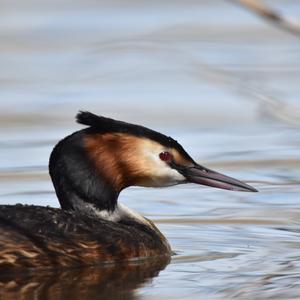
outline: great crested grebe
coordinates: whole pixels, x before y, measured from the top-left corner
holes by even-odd
[[[117,202],[120,192],[129,186],[160,187],[170,186],[190,182],[230,190],[256,192],[254,188],[242,182],[208,169],[196,163],[177,141],[160,133],[141,126],[127,123],[96,115],[89,112],[80,112],[77,116],[77,122],[89,126],[66,137],[57,144],[51,154],[49,164],[49,171],[62,209],[38,206],[16,205],[0,205],[0,270],[7,270],[11,268],[64,267],[97,264],[107,262],[125,261],[141,258],[165,256],[171,256],[171,249],[166,239],[151,221]]]

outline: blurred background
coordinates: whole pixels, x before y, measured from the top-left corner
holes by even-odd
[[[59,207],[47,170],[49,154],[59,139],[82,127],[73,121],[78,110],[87,110],[106,116],[144,125],[175,137],[194,158],[202,164],[250,183],[261,191],[256,194],[233,193],[190,185],[179,186],[161,190],[130,188],[121,195],[121,201],[155,221],[170,241],[176,254],[171,263],[158,277],[134,290],[134,299],[149,299],[250,298],[290,299],[300,297],[299,231],[300,153],[300,101],[300,40],[298,35],[260,17],[236,1],[223,0],[201,1],[136,1],[132,0],[114,1],[49,0],[5,1],[0,0],[0,204],[26,203]],[[262,2],[293,22],[300,19],[300,2],[289,0],[273,0]]]

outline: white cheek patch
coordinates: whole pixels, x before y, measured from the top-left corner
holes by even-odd
[[[185,177],[182,175],[176,170],[171,168],[166,162],[162,161],[159,157],[159,153],[160,153],[166,150],[162,148],[158,149],[155,149],[155,151],[150,151],[153,149],[149,149],[145,150],[144,155],[145,159],[146,159],[149,176],[152,180],[152,186],[158,186],[156,187],[164,186],[168,186],[175,185],[184,181],[185,181]]]

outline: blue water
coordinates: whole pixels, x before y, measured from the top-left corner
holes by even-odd
[[[236,193],[191,185],[184,185],[156,190],[132,187],[121,194],[120,201],[153,220],[167,237],[176,253],[170,264],[156,276],[133,285],[126,276],[123,282],[113,281],[99,290],[87,273],[77,275],[85,285],[77,299],[105,299],[108,286],[113,287],[109,292],[110,298],[123,299],[298,299],[300,295],[299,233],[300,151],[300,106],[299,102],[300,48],[298,38],[264,21],[229,1],[109,1],[32,1],[22,3],[1,1],[0,28],[0,203],[27,203],[59,207],[47,170],[48,157],[57,140],[82,127],[74,123],[74,116],[80,108],[107,116],[144,125],[175,137],[197,161],[204,165],[245,181],[259,189],[257,194]],[[70,289],[66,277],[54,284],[50,273],[43,280],[50,299],[64,299],[62,291]],[[300,4],[293,1],[267,1],[280,11],[300,20]],[[41,297],[42,281],[25,292],[22,285],[12,294],[5,294],[6,299]],[[25,285],[34,282],[35,278],[23,280]]]

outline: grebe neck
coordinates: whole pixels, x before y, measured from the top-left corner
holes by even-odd
[[[67,137],[58,143],[54,148],[51,154],[49,162],[49,171],[58,199],[63,210],[75,210],[87,214],[95,215],[94,211],[107,211],[109,215],[117,209],[117,201],[120,191],[105,178],[104,170],[98,170],[88,156],[83,141],[84,129]]]

